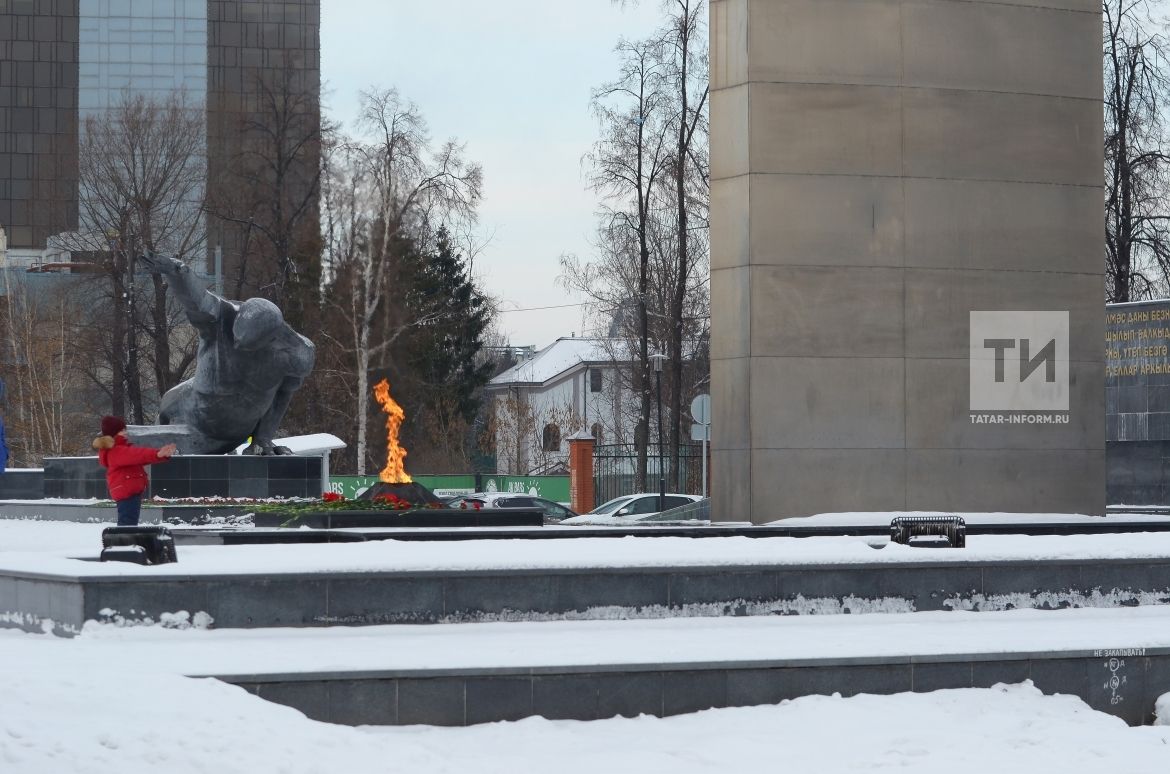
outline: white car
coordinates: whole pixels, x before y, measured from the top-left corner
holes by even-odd
[[[664,499],[664,509],[659,507],[659,493],[644,493],[614,498],[584,515],[564,520],[560,523],[570,525],[579,524],[610,524],[633,523],[658,513],[662,510],[669,510],[688,503],[703,500],[701,496],[676,493],[667,493]]]

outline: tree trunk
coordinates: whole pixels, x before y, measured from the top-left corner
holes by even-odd
[[[161,275],[153,273],[152,277],[154,300],[152,311],[152,324],[155,332],[154,341],[155,375],[158,393],[160,398],[175,385],[178,375],[173,373],[171,365],[171,350],[169,318],[167,312],[167,287]]]
[[[683,319],[689,271],[688,218],[686,192],[686,161],[689,142],[688,131],[688,65],[690,34],[690,10],[688,2],[681,10],[677,32],[680,46],[680,67],[678,89],[680,102],[675,167],[675,187],[677,214],[677,251],[676,284],[672,295],[670,313],[671,396],[670,401],[670,468],[677,491],[683,491],[683,483],[681,479],[680,448],[683,359]]]
[[[1128,162],[1128,146],[1124,134],[1126,130],[1123,126],[1118,149],[1118,167],[1120,196],[1117,240],[1117,261],[1115,287],[1116,302],[1127,302],[1132,300],[1132,287],[1133,225],[1132,200],[1133,172]]]
[[[639,361],[638,365],[639,415],[636,437],[637,449],[636,492],[646,491],[648,445],[650,441],[649,424],[651,404],[648,340],[648,313],[646,299],[648,280],[648,251],[645,246],[645,233],[643,229],[641,237],[643,244],[641,251],[639,278]]]
[[[646,491],[648,445],[650,440],[649,426],[650,418],[650,377],[648,339],[648,316],[647,301],[649,274],[649,262],[648,231],[650,185],[643,191],[642,182],[644,175],[643,160],[645,152],[644,137],[645,121],[640,121],[637,138],[637,171],[638,189],[637,193],[639,256],[638,308],[639,312],[639,419],[636,434],[636,493]],[[639,114],[644,113],[644,100],[640,105]]]
[[[119,257],[115,255],[111,258],[114,262],[111,278],[113,302],[113,313],[111,323],[111,353],[110,362],[112,374],[111,405],[111,414],[118,416],[126,416],[126,370],[125,366],[126,340],[126,308],[125,301],[126,291]]]
[[[127,418],[128,424],[144,424],[144,415],[139,348],[139,326],[136,307],[137,291],[135,280],[133,253],[126,256],[127,278],[127,289],[125,297],[127,312],[127,392],[130,414]]]
[[[380,290],[376,285],[377,281],[371,257],[362,264],[362,283],[359,289],[361,301],[357,334],[357,405],[356,409],[358,425],[357,442],[357,475],[366,475],[368,443],[370,397],[369,377],[371,354],[370,350],[373,322],[380,298]],[[383,244],[387,237],[383,236]]]
[[[366,475],[366,466],[368,442],[367,436],[368,430],[369,396],[369,354],[368,347],[361,347],[358,352],[357,395],[357,419],[358,423],[357,434],[357,475]],[[363,337],[368,343],[368,326],[363,332]]]

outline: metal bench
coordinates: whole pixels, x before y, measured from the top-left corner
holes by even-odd
[[[964,519],[954,515],[944,516],[902,516],[892,519],[890,525],[890,542],[917,547],[942,547],[961,548],[965,547],[966,528]]]
[[[100,556],[100,561],[120,561],[146,565],[157,565],[177,562],[177,556],[174,540],[168,528],[164,526],[128,526],[105,528],[102,533],[103,549]]]

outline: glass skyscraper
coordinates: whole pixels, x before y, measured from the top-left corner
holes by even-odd
[[[80,113],[114,107],[128,92],[163,100],[181,91],[190,105],[206,105],[208,52],[208,3],[204,0],[79,0],[78,100]]]
[[[0,224],[7,232],[11,254],[38,254],[54,234],[78,230],[78,141],[86,116],[116,106],[125,96],[142,95],[165,101],[178,93],[191,108],[206,108],[209,185],[215,186],[242,144],[242,127],[259,108],[260,83],[280,79],[306,95],[319,120],[320,62],[320,0],[0,0]]]

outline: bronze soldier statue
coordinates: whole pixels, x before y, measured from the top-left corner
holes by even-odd
[[[162,398],[159,421],[161,425],[186,425],[189,431],[175,437],[183,454],[221,454],[231,452],[251,436],[252,442],[245,453],[258,455],[289,454],[291,450],[274,445],[273,439],[293,395],[312,370],[315,359],[315,346],[286,323],[279,308],[267,299],[253,298],[240,302],[227,300],[211,292],[180,260],[151,255],[144,260],[153,272],[164,275],[176,299],[181,303],[191,324],[197,329],[200,338],[194,376],[169,390]]]

